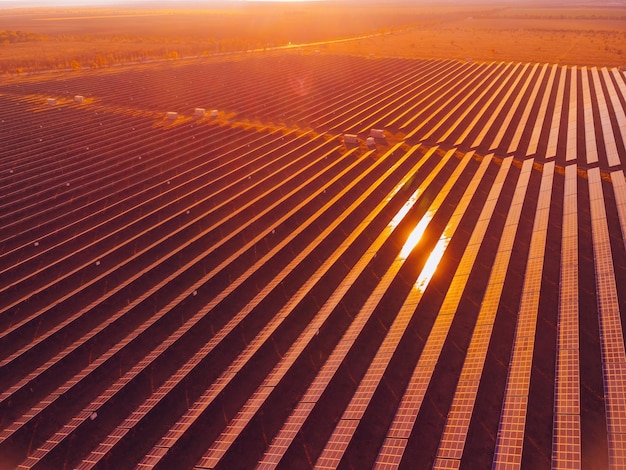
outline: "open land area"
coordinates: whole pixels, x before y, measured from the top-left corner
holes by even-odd
[[[0,18],[0,74],[42,70],[102,67],[116,64],[166,58],[170,59],[320,42],[328,44],[313,44],[309,49],[340,53],[426,59],[456,58],[483,61],[524,61],[578,65],[617,66],[626,64],[626,6],[580,8],[523,6],[507,7],[488,5],[396,5],[366,4],[358,7],[348,3],[255,3],[217,4],[211,8],[132,8],[4,10]],[[345,42],[332,42],[340,39],[352,39]]]
[[[0,229],[0,470],[53,469],[451,469],[625,469],[626,461],[626,76],[623,66],[624,7],[436,6],[319,4],[229,4],[213,10],[153,8],[11,10],[0,19]]]
[[[421,23],[448,14],[449,8],[436,8],[426,11],[403,7],[375,6],[360,8],[343,4],[311,3],[241,3],[218,4],[214,9],[118,9],[14,10],[0,16],[0,36],[3,31],[24,31],[24,39],[0,39],[0,67],[3,72],[25,71],[60,68],[70,68],[73,60],[75,67],[94,67],[155,58],[177,58],[187,56],[208,55],[347,38],[380,33]]]
[[[412,58],[444,58],[471,59],[481,61],[510,61],[552,63],[576,65],[618,66],[626,64],[626,7],[604,8],[533,8],[513,7],[488,10],[476,10],[461,18],[446,18],[416,27],[411,27],[388,36],[372,38],[350,43],[329,45],[329,49],[336,52],[362,54],[373,53],[379,55]]]

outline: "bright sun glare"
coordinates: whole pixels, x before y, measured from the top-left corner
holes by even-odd
[[[428,224],[432,218],[433,214],[429,213],[423,217],[413,230],[407,239],[400,253],[399,257],[402,259],[406,259],[413,249],[417,244],[420,240],[425,231]]]

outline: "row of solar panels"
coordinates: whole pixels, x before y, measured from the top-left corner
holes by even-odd
[[[195,106],[210,106],[236,115],[236,119],[255,120],[331,133],[368,134],[372,128],[383,129],[413,143],[422,142],[445,144],[487,152],[551,158],[562,154],[568,161],[578,159],[591,165],[599,161],[605,168],[621,164],[620,154],[626,153],[626,75],[618,69],[511,63],[465,63],[454,61],[414,61],[398,59],[371,60],[353,57],[281,55],[264,57],[252,56],[244,60],[206,63],[196,62],[169,68],[160,64],[103,75],[91,73],[84,77],[60,79],[54,84],[36,82],[5,87],[8,91],[31,94],[56,92],[65,96],[86,95],[110,105],[191,115]]]
[[[40,95],[0,95],[8,114],[1,119],[5,145],[0,150],[0,179],[7,190],[2,202],[0,346],[0,454],[9,467],[42,468],[53,466],[186,468],[386,466],[457,468],[463,463],[517,468],[533,464],[623,466],[624,402],[623,287],[626,283],[626,183],[619,165],[569,158],[557,148],[556,160],[524,159],[399,143],[385,150],[344,149],[339,139],[291,130],[259,132],[212,121],[188,121],[164,127],[154,111],[117,110],[103,103],[40,105]],[[602,119],[592,118],[600,135]],[[621,118],[609,112],[612,127]]]

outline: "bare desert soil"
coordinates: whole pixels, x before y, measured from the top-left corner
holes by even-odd
[[[470,5],[456,6],[397,6],[332,4],[312,2],[280,4],[262,3],[216,6],[212,9],[157,9],[153,8],[4,10],[0,16],[0,73],[9,74],[44,70],[93,68],[154,59],[206,56],[227,52],[264,49],[300,44],[311,44],[302,50],[359,55],[431,59],[451,58],[484,61],[514,61],[604,66],[626,65],[626,7],[598,8],[571,8],[503,7]]]

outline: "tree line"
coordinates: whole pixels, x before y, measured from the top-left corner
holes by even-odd
[[[156,41],[152,42],[144,41],[124,42],[112,41],[108,43],[50,38],[46,40],[54,47],[49,47],[41,40],[21,50],[19,54],[0,54],[0,74],[16,74],[52,70],[74,70],[94,68],[104,68],[116,65],[163,59],[173,60],[193,56],[203,56],[270,47],[281,43],[263,43],[237,38],[216,40],[212,39],[197,40],[193,42]],[[0,38],[0,52],[3,46]]]
[[[41,34],[29,32],[20,31],[4,30],[0,30],[0,44],[11,44],[24,42],[43,41],[50,39],[46,36]]]

